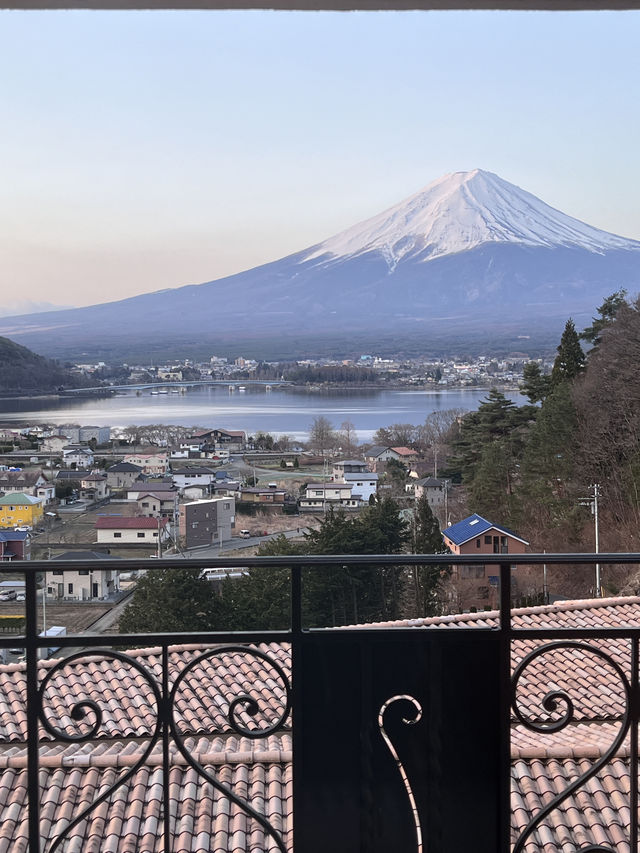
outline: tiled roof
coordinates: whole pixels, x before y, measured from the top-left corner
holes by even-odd
[[[247,801],[281,833],[289,850],[291,846],[292,783],[290,738],[273,736],[264,741],[251,741],[245,738],[189,739],[185,745],[208,772]],[[198,775],[174,747],[172,751],[169,784],[172,853],[241,853],[274,849],[270,838],[259,825]],[[71,832],[65,850],[117,853],[157,851],[163,849],[163,793],[162,746],[158,743],[141,768]],[[143,744],[113,744],[62,745],[43,748],[40,755],[41,813],[41,833],[44,838],[56,838],[82,808],[89,805],[142,755]],[[27,844],[26,749],[17,749],[0,756],[0,853],[23,853]]]
[[[494,529],[513,537],[526,544],[528,543],[514,532],[507,528],[489,521],[477,514],[474,514],[447,528],[442,531],[443,535],[453,542],[457,545],[461,545],[473,538],[483,534],[492,529]]]
[[[373,446],[366,450],[364,455],[368,458],[376,458],[386,451],[390,449],[389,447],[385,446]]]
[[[105,516],[97,519],[94,526],[95,529],[158,529],[159,526],[165,526],[168,520],[164,519],[160,519],[149,517],[135,517]]]
[[[116,463],[108,468],[107,472],[115,473],[126,472],[140,472],[142,469],[142,467],[128,462],[122,462]]]
[[[91,724],[73,720],[70,711],[77,700],[97,701],[103,715],[101,728],[91,741],[75,744],[51,743],[45,734],[40,748],[43,837],[56,837],[84,804],[88,804],[139,758],[156,721],[152,691],[136,669],[118,661],[92,658],[59,669],[45,696],[45,711],[65,733],[78,735]],[[292,793],[291,780],[292,749],[289,731],[258,739],[242,738],[230,730],[226,717],[230,702],[240,693],[249,692],[274,716],[282,708],[283,691],[270,666],[246,653],[222,652],[199,662],[186,681],[175,704],[177,725],[190,752],[212,773],[283,830],[288,849],[291,844]],[[555,733],[539,734],[514,721],[511,733],[512,785],[512,840],[516,839],[539,809],[602,756],[615,739],[620,723],[613,718],[620,713],[612,670],[596,658],[589,672],[584,651],[572,661],[553,656],[522,685],[526,709],[533,712],[549,688],[570,688],[578,721]],[[630,746],[625,741],[606,766],[545,819],[524,846],[524,853],[572,853],[588,845],[603,845],[615,853],[628,853]],[[192,770],[172,743],[170,748],[171,850],[175,853],[260,853],[272,848],[261,830]],[[158,743],[142,768],[71,833],[70,849],[113,853],[162,850],[162,746]],[[25,850],[27,827],[26,788],[26,716],[24,712],[25,668],[22,664],[0,667],[0,823],[0,853]],[[513,610],[513,628],[640,627],[640,597],[567,602]],[[381,623],[389,627],[493,629],[498,625],[499,613],[492,612]],[[169,648],[169,683],[173,684],[177,676],[206,647],[183,644]],[[155,648],[130,653],[159,680],[161,676],[161,649]],[[601,646],[629,670],[629,641],[607,640]],[[259,647],[273,656],[289,676],[289,650],[284,644]],[[517,638],[514,642],[514,666],[534,644]],[[260,720],[243,714],[241,724],[260,729]],[[57,663],[48,660],[39,664],[41,679]]]
[[[66,734],[77,734],[87,730],[87,724],[74,722],[71,716],[71,699],[90,699],[98,704],[103,714],[103,723],[96,734],[97,738],[149,737],[156,721],[152,691],[148,683],[135,667],[94,656],[66,666],[57,672],[47,689],[45,705],[48,717]],[[175,703],[176,721],[179,730],[185,734],[231,731],[227,716],[230,701],[242,692],[259,693],[265,712],[259,719],[241,712],[238,717],[246,728],[258,731],[282,709],[284,690],[273,667],[251,654],[225,653],[206,658],[198,663],[185,681]],[[24,663],[0,666],[0,743],[24,741],[26,737],[26,676]],[[169,675],[171,682],[185,666],[207,648],[197,645],[171,646],[169,657]],[[131,656],[145,667],[160,683],[162,676],[161,648],[134,651]],[[263,648],[288,674],[290,669],[289,649],[275,644]],[[55,665],[56,661],[43,661],[39,665],[42,678]],[[197,698],[204,688],[207,704]],[[43,730],[42,739],[50,740]]]

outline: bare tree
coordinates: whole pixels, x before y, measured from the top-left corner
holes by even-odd
[[[312,449],[317,450],[320,454],[324,456],[328,450],[335,445],[335,432],[332,424],[325,416],[316,416],[311,425],[309,435],[309,444]]]
[[[338,439],[342,447],[342,450],[345,455],[349,456],[353,455],[354,451],[358,444],[357,435],[354,424],[348,420],[342,422],[340,430],[338,434]]]

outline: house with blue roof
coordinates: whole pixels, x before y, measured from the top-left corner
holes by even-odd
[[[21,560],[29,559],[29,538],[28,533],[24,531],[6,530],[0,530],[0,561]]]
[[[477,514],[474,514],[448,527],[442,533],[444,543],[453,554],[461,555],[518,554],[523,554],[530,543],[508,528],[490,521]],[[462,609],[497,607],[499,590],[499,565],[488,563],[454,567],[452,578],[458,595],[458,606]]]

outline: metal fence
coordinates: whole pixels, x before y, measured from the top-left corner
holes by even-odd
[[[174,853],[169,782],[172,742],[202,779],[222,793],[261,827],[270,849],[300,853],[320,851],[425,851],[490,853],[541,849],[534,842],[543,822],[609,761],[625,741],[629,744],[629,805],[624,846],[577,840],[573,849],[606,853],[637,849],[638,839],[638,650],[640,623],[611,627],[515,627],[512,618],[512,566],[640,564],[640,554],[494,554],[462,557],[447,555],[312,556],[292,557],[100,561],[99,568],[159,570],[270,566],[290,569],[291,620],[287,630],[263,631],[77,635],[55,637],[55,645],[71,655],[43,669],[38,657],[53,641],[39,633],[39,574],[52,568],[48,560],[0,565],[0,575],[22,573],[25,581],[25,634],[0,638],[0,648],[24,647],[26,672],[27,830],[29,853],[64,851],[71,832],[145,762],[155,746],[162,748],[163,804],[158,850]],[[45,706],[48,687],[69,665],[79,666],[88,656],[135,668],[157,707],[156,722],[137,761],[116,783],[76,813],[55,838],[41,835],[39,760],[43,733],[62,743],[90,742],[102,723],[102,709],[92,700],[70,700],[69,718],[79,721],[89,716],[92,723],[75,735],[57,724]],[[247,655],[270,669],[278,688],[278,706],[260,728],[249,726],[245,716],[259,713],[257,698],[241,688],[225,712],[229,730],[250,738],[263,738],[284,728],[293,732],[293,827],[285,832],[201,765],[175,722],[175,702],[185,678],[200,663],[225,654]],[[395,626],[308,629],[304,624],[303,585],[304,569],[343,566],[483,565],[489,560],[500,568],[499,611],[488,628],[420,630],[411,622]],[[532,717],[518,704],[519,689],[544,655],[560,653],[590,654],[617,678],[620,710],[611,712],[618,728],[612,743],[585,773],[577,774],[560,793],[549,795],[524,827],[514,832],[510,812],[510,732],[514,721],[534,736],[558,733],[575,723],[573,699],[549,670],[549,688],[540,699],[545,715]],[[161,678],[121,649],[159,646],[162,663]],[[169,654],[175,643],[201,644],[202,649],[177,673],[170,675]],[[290,649],[290,672],[264,648],[271,643]],[[56,570],[73,571],[97,566],[79,561],[56,561]],[[607,643],[625,643],[627,666],[608,650]],[[514,668],[514,642],[526,648]],[[327,758],[329,740],[341,762]]]

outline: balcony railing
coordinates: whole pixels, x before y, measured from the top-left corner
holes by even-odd
[[[640,564],[640,554],[493,555],[500,572],[498,610],[445,620],[416,619],[366,626],[307,628],[302,589],[314,572],[348,565],[360,567],[485,564],[486,556],[391,555],[100,561],[99,569],[132,570],[270,566],[290,569],[290,626],[276,631],[84,634],[42,637],[38,574],[52,568],[48,561],[0,564],[0,575],[22,573],[25,583],[25,633],[0,636],[0,649],[24,649],[24,663],[2,667],[0,689],[0,850],[51,853],[58,851],[273,851],[420,851],[492,853],[583,850],[620,853],[638,850],[638,761],[640,600],[548,607],[512,610],[512,566]],[[96,569],[96,564],[56,561],[56,570]],[[56,645],[56,660],[41,661],[42,651]]]

